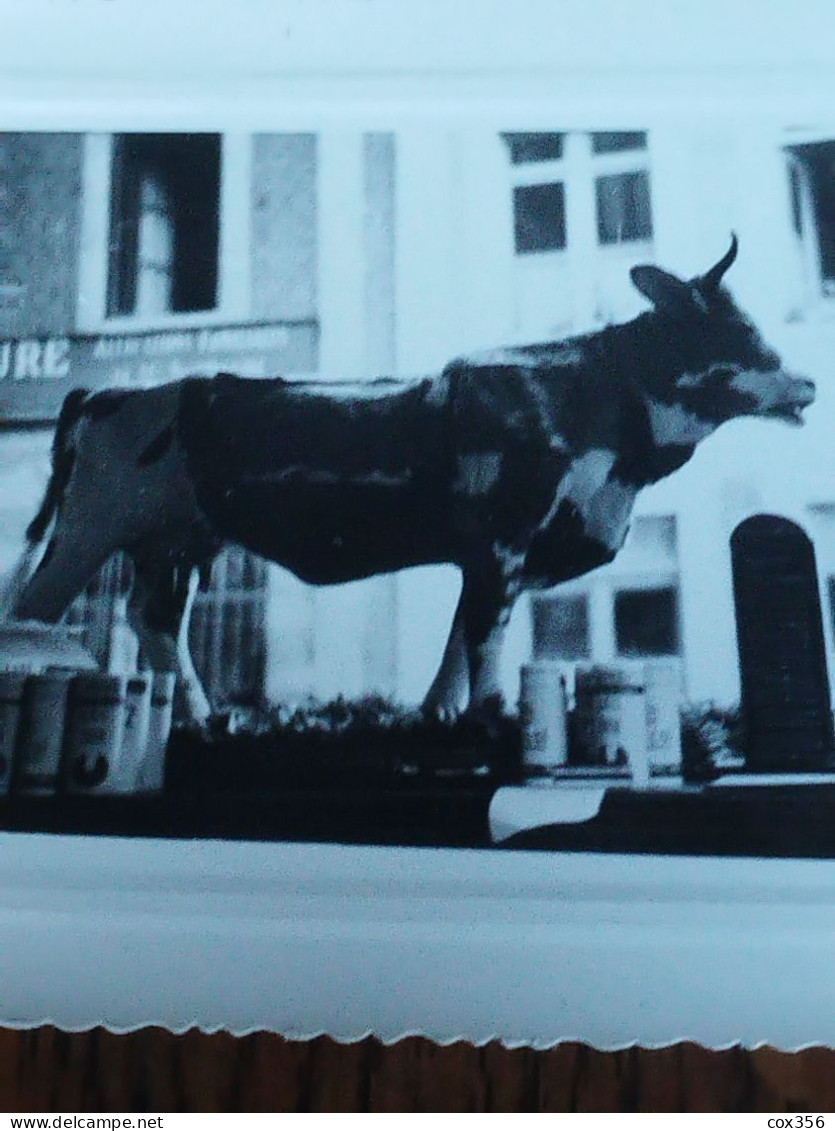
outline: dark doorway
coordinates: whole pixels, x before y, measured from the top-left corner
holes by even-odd
[[[731,544],[743,711],[747,736],[748,769],[766,771],[823,770],[833,768],[833,728],[820,599],[813,544],[800,527],[781,516],[757,515],[740,524],[732,534]]]

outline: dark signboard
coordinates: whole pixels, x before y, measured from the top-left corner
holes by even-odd
[[[833,765],[833,728],[818,582],[813,545],[801,528],[783,517],[759,514],[738,525],[731,539],[743,709],[747,739],[747,768],[764,771],[830,769]]]
[[[223,370],[254,377],[315,373],[317,366],[317,324],[312,321],[288,323],[230,325],[96,336],[79,335],[0,341],[0,423],[44,421],[55,420],[65,395],[73,388],[138,387],[162,384],[187,375],[210,375]]]

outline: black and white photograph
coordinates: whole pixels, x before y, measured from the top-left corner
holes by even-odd
[[[0,166],[0,1023],[18,1029],[279,1034],[286,1040],[467,1042],[544,1049],[570,1040],[609,1050],[693,1041],[711,1049],[835,1045],[835,987],[827,977],[835,934],[835,92],[830,9],[820,0],[759,8],[729,0],[685,4],[464,0],[281,1],[33,0],[25,7],[3,1]]]
[[[690,117],[679,122],[537,120],[357,122],[268,131],[9,131],[0,136],[0,825],[9,832],[520,850],[829,858],[835,855],[835,747],[831,688],[835,638],[835,125]]]

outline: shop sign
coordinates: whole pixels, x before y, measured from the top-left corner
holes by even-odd
[[[96,336],[75,335],[0,341],[0,423],[50,421],[56,418],[65,394],[75,387],[98,389],[107,387],[136,388],[160,385],[188,375],[212,375],[222,370],[254,377],[317,372],[317,324],[305,322],[191,328],[157,332],[131,333]]]

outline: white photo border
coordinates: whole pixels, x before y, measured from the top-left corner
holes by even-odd
[[[0,839],[0,933],[3,971],[0,1010],[3,1025],[23,1028],[49,1023],[69,1031],[101,1025],[119,1033],[155,1023],[178,1033],[193,1027],[243,1034],[263,1029],[301,1040],[325,1033],[343,1042],[373,1034],[386,1043],[416,1033],[446,1044],[459,1039],[543,1048],[571,1038],[605,1049],[693,1040],[710,1047],[767,1043],[785,1049],[835,1043],[835,980],[828,975],[835,932],[835,869],[830,861],[776,861],[314,845],[3,835]]]
[[[373,1034],[387,1043],[406,1035],[543,1047],[572,1038],[605,1049],[693,1040],[707,1046],[835,1044],[835,867],[832,861],[769,860],[104,838],[2,833],[0,842],[0,1024],[24,1028],[50,1023],[71,1031],[101,1025],[119,1033],[152,1024],[183,1030],[274,1031],[295,1039],[326,1033],[345,1042]],[[306,128],[349,118],[372,128],[407,117],[477,119],[532,129],[557,121],[624,128],[683,117],[715,118],[733,113],[760,120],[790,107],[800,125],[835,107],[835,10],[823,0],[769,6],[755,22],[750,2],[715,0],[659,6],[652,0],[586,0],[561,6],[547,0],[411,1],[409,8],[376,0],[323,0],[287,3],[186,0],[2,0],[5,66],[0,76],[0,116],[7,130]]]

